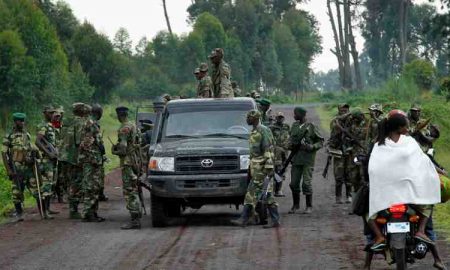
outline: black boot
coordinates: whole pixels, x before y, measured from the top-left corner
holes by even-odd
[[[267,209],[267,205],[263,203],[259,202],[258,202],[256,206],[255,212],[256,211],[258,217],[258,221],[260,222],[256,223],[256,225],[264,225],[268,224],[267,218],[268,220]]]
[[[131,220],[127,223],[122,226],[121,227],[122,230],[139,229],[141,228],[141,224],[139,218],[139,214],[131,214]]]
[[[80,220],[83,222],[97,222],[97,220],[94,215],[93,213],[88,213],[86,214],[85,214],[83,218]]]
[[[109,199],[104,193],[104,189],[102,188],[99,193],[99,199],[97,200],[102,201],[108,201]]]
[[[280,216],[278,212],[278,207],[277,205],[273,205],[269,207],[268,206],[268,210],[271,217],[271,224],[265,225],[264,224],[263,228],[275,228],[280,226]]]
[[[239,219],[231,220],[231,223],[236,226],[240,226],[244,227],[247,226],[249,219],[251,215],[252,210],[252,206],[250,205],[244,205],[243,211]]]
[[[48,201],[52,198],[48,197],[45,199],[43,199],[41,200],[42,204],[42,208],[41,212],[43,219],[54,219],[54,217],[48,212],[46,203],[47,199]]]
[[[346,184],[346,203],[349,204],[352,202],[352,185],[348,184]]]
[[[287,213],[292,214],[293,214],[297,212],[300,208],[300,193],[296,193],[292,192],[293,202],[293,206],[292,206],[290,211]]]
[[[70,202],[70,207],[69,218],[72,219],[82,219],[82,217],[80,213],[78,211],[78,203],[72,202]]]
[[[45,201],[46,211],[47,209],[48,214],[59,214],[59,212],[58,211],[54,211],[50,210],[50,205],[51,205],[50,201],[51,199],[50,197],[46,197],[44,201]]]
[[[100,216],[99,217],[97,212],[93,212],[95,213],[93,214],[97,222],[104,222],[106,219]]]
[[[20,203],[16,203],[14,204],[15,208],[15,216],[16,222],[19,222],[24,220],[23,217],[23,213],[22,204]]]
[[[312,212],[312,194],[308,195],[306,195],[306,207],[304,212],[302,213],[305,214],[311,214]]]
[[[344,203],[342,197],[342,184],[336,184],[335,188],[336,204],[342,204]]]

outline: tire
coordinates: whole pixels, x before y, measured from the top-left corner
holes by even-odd
[[[181,214],[181,205],[179,203],[175,202],[169,202],[171,203],[167,203],[167,215],[170,217],[179,217]]]
[[[152,223],[153,227],[163,227],[167,226],[168,217],[166,213],[166,210],[164,206],[164,202],[163,199],[153,194],[151,194],[151,215]]]
[[[404,249],[396,249],[395,248],[394,253],[396,264],[396,269],[399,270],[403,270],[407,269],[406,254],[406,250]]]

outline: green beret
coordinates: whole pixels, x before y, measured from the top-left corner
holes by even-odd
[[[297,107],[294,109],[294,113],[298,115],[306,115],[307,111],[305,108],[301,107]]]
[[[120,106],[115,109],[116,111],[116,113],[127,113],[129,110],[129,108],[125,106]]]
[[[254,118],[259,118],[261,117],[261,113],[257,110],[252,110],[247,113],[247,117]]]
[[[271,105],[271,101],[267,99],[263,98],[264,99],[260,99],[259,102],[261,105],[265,106],[269,106]]]
[[[24,121],[26,119],[26,115],[25,113],[17,112],[15,113],[13,113],[13,121],[19,121],[17,120]]]

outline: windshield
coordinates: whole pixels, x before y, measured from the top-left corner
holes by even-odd
[[[163,123],[162,136],[162,140],[173,138],[182,138],[215,137],[237,137],[247,139],[251,128],[246,124],[246,115],[247,111],[239,110],[225,110],[220,110],[195,111],[181,112],[177,112],[167,113]]]

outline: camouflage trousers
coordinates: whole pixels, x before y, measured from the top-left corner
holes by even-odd
[[[333,169],[335,181],[336,186],[341,188],[344,184],[347,190],[351,190],[352,184],[350,181],[349,172],[349,168],[348,164],[351,163],[350,156],[344,156],[341,158],[333,157]]]
[[[68,178],[69,190],[69,202],[71,210],[76,212],[78,208],[78,206],[81,201],[83,195],[82,186],[82,175],[83,177],[82,168],[69,163],[69,167],[67,169],[70,174],[70,177]]]
[[[126,207],[131,214],[136,214],[141,216],[141,208],[139,200],[138,189],[138,181],[137,176],[134,172],[131,166],[123,165],[122,170],[123,194],[126,202]]]
[[[69,194],[68,193],[68,189],[70,181],[71,176],[72,177],[71,173],[71,169],[72,165],[69,163],[64,161],[60,161],[58,164],[58,168],[56,178],[55,188],[55,192],[59,195]]]
[[[40,163],[39,164],[39,168],[41,176],[41,192],[43,197],[48,197],[53,195],[53,190],[55,182],[54,181],[54,177],[55,163],[52,161],[48,159],[42,159]]]
[[[97,164],[85,163],[83,164],[82,183],[83,205],[83,216],[85,216],[96,213],[98,209],[98,201],[100,188],[100,184],[102,176],[102,169],[101,171],[102,166]]]
[[[292,165],[291,170],[291,179],[290,186],[292,193],[297,194],[301,193],[302,191],[304,195],[312,195],[313,191],[312,184],[312,177],[314,169],[314,165]]]
[[[258,166],[251,166],[250,169],[252,178],[248,186],[244,201],[244,205],[251,205],[255,210],[257,204],[260,199],[263,192],[263,188],[264,180],[266,176],[266,173],[264,173],[263,169]],[[277,205],[277,204],[273,196],[273,190],[272,185],[269,185],[267,197],[266,202],[267,205]]]
[[[352,186],[353,190],[353,192],[355,192],[360,188],[361,184],[364,180],[364,175],[362,166],[354,163],[353,160],[354,157],[351,157],[351,163],[349,160],[348,165],[348,178]]]
[[[36,180],[34,176],[33,169],[26,165],[21,163],[15,162],[15,167],[18,175],[18,179],[12,181],[12,200],[14,204],[19,203],[24,203],[24,193],[26,187],[36,199],[38,197],[38,192]]]

